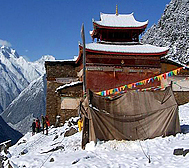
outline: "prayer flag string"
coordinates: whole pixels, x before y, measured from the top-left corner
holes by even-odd
[[[161,81],[163,79],[168,79],[166,78],[170,77],[174,75],[176,75],[185,67],[181,67],[181,68],[176,69],[172,71],[161,74],[153,77],[142,80],[134,83],[128,84],[115,88],[111,89],[98,92],[96,94],[103,96],[115,95],[115,94],[122,93],[126,92],[126,89],[132,89],[137,87],[138,86],[145,85],[155,81],[156,80]],[[158,89],[162,89],[163,88],[158,86],[157,88],[153,87],[142,89],[136,89],[136,91],[143,91],[155,89],[158,90]]]

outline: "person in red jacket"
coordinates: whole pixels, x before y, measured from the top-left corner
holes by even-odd
[[[39,133],[40,131],[40,121],[38,117],[36,120],[36,132]]]

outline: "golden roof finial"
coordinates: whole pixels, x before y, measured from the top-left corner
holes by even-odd
[[[118,5],[116,3],[116,15],[118,15]]]

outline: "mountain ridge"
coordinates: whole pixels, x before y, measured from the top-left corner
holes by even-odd
[[[166,6],[164,12],[159,20],[157,24],[155,24],[145,32],[141,39],[141,42],[146,44],[150,44],[158,46],[167,46],[170,48],[167,56],[166,57],[167,59],[171,59],[177,62],[183,63],[185,64],[189,62],[189,0],[171,0],[171,2],[167,5]]]
[[[45,69],[44,64],[45,60],[54,60],[56,59],[52,56],[48,55],[44,56],[40,59],[34,62],[29,62],[24,59],[24,57],[20,56],[15,50],[9,47],[2,46],[1,48],[0,46],[0,75],[1,73],[0,80],[0,113],[2,113],[8,106],[21,92],[23,90],[34,80],[45,74]]]

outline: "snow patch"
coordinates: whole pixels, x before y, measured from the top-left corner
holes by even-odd
[[[75,81],[77,82],[72,82],[68,84],[62,85],[64,86],[59,86],[56,90],[55,92],[57,92],[57,91],[67,87],[69,87],[82,83],[82,81]]]
[[[91,142],[86,144],[85,150],[88,151],[94,151],[95,149],[95,143],[96,142],[92,141]]]

